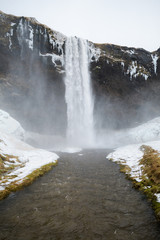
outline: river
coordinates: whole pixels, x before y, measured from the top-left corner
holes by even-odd
[[[82,152],[70,154],[68,153],[57,153],[60,157],[58,165],[42,177],[37,179],[31,186],[27,187],[21,191],[12,194],[6,199],[0,202],[0,240],[79,240],[156,240],[160,239],[160,226],[156,220],[150,205],[143,194],[132,188],[132,183],[125,179],[125,175],[119,171],[118,165],[106,159],[109,150],[83,150]]]

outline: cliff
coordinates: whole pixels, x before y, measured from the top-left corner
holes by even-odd
[[[151,53],[143,49],[130,48],[108,44],[95,44],[95,46],[100,48],[101,52],[99,59],[91,64],[92,79],[94,83],[95,87],[94,87],[96,94],[96,104],[98,109],[100,109],[101,115],[108,111],[108,118],[111,114],[116,118],[123,120],[119,121],[119,125],[127,125],[137,121],[143,121],[147,117],[155,116],[159,114],[159,107],[158,107],[160,88],[159,82],[160,78],[160,48],[156,51]],[[102,99],[102,95],[107,105],[103,104],[103,110],[101,107]],[[113,121],[113,118],[111,118],[111,125]],[[105,121],[108,123],[109,119]],[[117,121],[114,122],[117,124]]]
[[[46,26],[39,23],[33,18],[17,17],[11,15],[7,15],[1,12],[0,15],[0,102],[0,106],[2,109],[6,109],[22,122],[25,126],[30,128],[32,127],[42,131],[52,125],[54,129],[54,122],[59,123],[54,131],[64,130],[62,129],[65,128],[66,108],[64,96],[64,85],[63,78],[64,72],[63,63],[64,45],[65,37],[64,35],[52,30]],[[50,119],[46,116],[50,115]]]
[[[39,23],[34,18],[18,17],[4,14],[0,11],[0,108],[7,110],[27,127],[31,130],[46,131],[52,129],[54,133],[63,133],[66,127],[66,111],[64,79],[65,72],[64,68],[65,46],[66,36]],[[152,118],[160,114],[159,102],[160,98],[160,49],[151,53],[143,49],[130,48],[109,44],[96,44],[89,42],[90,60],[90,69],[94,95],[95,97],[95,106],[94,111],[97,127],[111,127],[116,128],[127,127],[148,118]]]

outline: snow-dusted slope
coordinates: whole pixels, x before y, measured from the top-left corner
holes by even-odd
[[[127,136],[126,136],[129,140],[131,142],[137,143],[150,141],[155,140],[156,140],[160,139],[160,117],[158,117],[151,120],[137,127],[131,129],[127,132]]]
[[[6,112],[2,110],[0,110],[0,131],[1,131],[5,133],[10,134],[14,136],[19,139],[24,140],[25,135],[25,131],[20,124],[20,123],[13,118]]]
[[[17,181],[17,184],[23,182],[24,178],[35,170],[43,166],[44,165],[51,163],[56,163],[58,156],[54,153],[39,149],[34,148],[27,144],[11,136],[4,133],[0,132],[0,156],[9,157],[8,160],[4,161],[4,166],[6,167],[10,167],[12,171],[8,170],[7,175],[6,174],[2,175],[0,182],[0,190],[4,190],[10,183]]]
[[[143,168],[142,162],[140,162],[144,155],[144,151],[142,145],[148,146],[157,151],[158,151],[160,157],[160,117],[158,117],[141,125],[137,127],[130,129],[121,135],[123,139],[125,135],[126,142],[131,143],[136,143],[117,148],[116,150],[108,155],[107,158],[122,165],[128,166],[127,167],[125,171],[125,172],[130,175],[132,179],[136,180],[138,182],[143,182],[144,178],[144,175],[142,170]],[[160,194],[158,190],[158,193],[154,193],[154,194],[157,198],[157,202],[159,202],[160,204]],[[146,188],[151,188],[151,186],[146,186]],[[152,156],[149,157],[152,158]]]
[[[129,145],[122,147],[118,148],[113,152],[108,155],[107,158],[115,162],[117,162],[123,165],[129,166],[130,170],[129,173],[132,178],[139,182],[142,181],[142,173],[141,168],[142,170],[142,164],[141,166],[140,161],[143,157],[144,153],[142,150],[141,146],[144,145],[150,146],[152,148],[160,153],[160,141],[153,141],[149,142],[143,143]],[[160,193],[155,195],[157,196],[157,201],[159,201],[160,203]]]
[[[27,179],[25,178],[35,170],[41,168],[41,167],[50,163],[56,163],[59,157],[55,153],[40,149],[34,148],[20,140],[24,138],[24,134],[25,132],[21,125],[6,112],[0,110],[0,200],[2,195],[6,188],[10,187],[13,183],[17,185],[22,183]]]

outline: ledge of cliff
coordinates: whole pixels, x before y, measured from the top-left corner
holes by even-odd
[[[65,71],[64,66],[65,46],[66,36],[38,22],[34,18],[18,17],[0,12],[0,108],[8,111],[26,127],[31,130],[42,131],[46,132],[52,129],[54,133],[64,132],[66,125],[66,111],[64,77]],[[95,97],[95,106],[94,111],[97,128],[106,127],[120,128],[135,125],[135,122],[141,122],[147,118],[152,118],[160,114],[160,109],[159,105],[160,97],[160,49],[151,53],[143,49],[130,48],[109,44],[95,44],[89,41],[91,61],[90,69],[94,95]],[[54,127],[54,122],[58,123]]]

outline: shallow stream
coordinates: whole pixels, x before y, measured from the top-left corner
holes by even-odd
[[[68,153],[57,153],[60,157],[58,166],[42,177],[38,179],[30,186],[19,192],[12,194],[6,199],[0,202],[0,240],[81,240],[156,240],[160,239],[160,226],[157,222],[150,205],[143,194],[132,188],[132,183],[125,179],[125,175],[119,172],[119,166],[105,158],[109,151],[105,150],[85,150],[79,153],[70,154]]]

